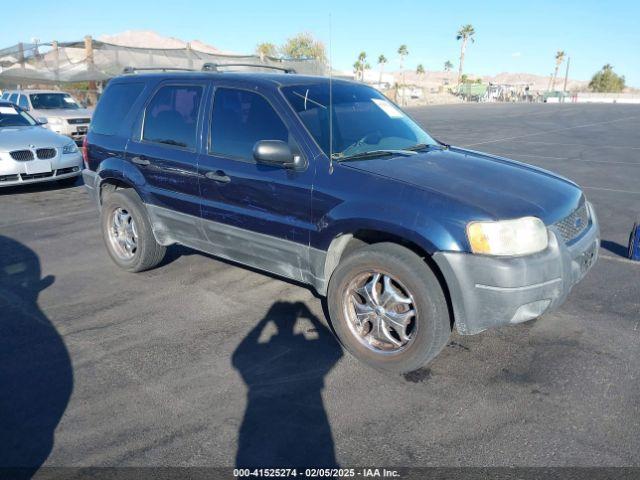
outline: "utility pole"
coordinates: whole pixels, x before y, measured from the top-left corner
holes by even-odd
[[[54,77],[56,82],[60,81],[59,80],[59,46],[58,41],[54,40],[52,43],[52,48],[54,64]]]
[[[95,70],[93,43],[92,37],[88,35],[84,37],[84,43],[86,58],[86,64],[88,72],[93,73]],[[91,104],[95,106],[97,102],[97,86],[95,80],[90,80],[88,83],[88,93],[87,97]]]
[[[569,72],[570,60],[570,56],[569,58],[568,56],[567,61],[565,76],[564,81],[563,92],[566,92],[567,90],[568,76]]]

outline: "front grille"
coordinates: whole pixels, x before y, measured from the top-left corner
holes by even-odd
[[[53,172],[44,172],[46,173],[32,174],[21,174],[22,181],[36,179],[45,178],[53,176]]]
[[[586,203],[583,204],[566,217],[554,224],[565,242],[569,242],[577,237],[588,227],[589,221],[589,212]]]
[[[37,157],[40,159],[45,159],[43,160],[54,158],[56,155],[56,150],[52,148],[41,148],[36,150]]]
[[[18,151],[14,151],[10,152],[10,155],[14,160],[19,161],[29,161],[34,159],[33,151],[29,150],[16,150]]]
[[[74,119],[68,119],[67,121],[68,123],[73,125],[78,124],[86,124],[90,123],[90,118],[76,118]]]

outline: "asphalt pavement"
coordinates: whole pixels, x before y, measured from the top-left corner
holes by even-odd
[[[321,301],[306,288],[183,248],[173,247],[161,267],[138,275],[121,271],[108,257],[100,235],[96,212],[83,187],[33,186],[0,190],[0,274],[14,283],[0,300],[0,465],[59,466],[209,466],[310,464],[352,466],[576,466],[640,466],[640,264],[623,259],[633,220],[640,220],[640,106],[611,105],[477,104],[414,108],[410,113],[440,141],[507,156],[557,172],[580,183],[600,217],[603,243],[600,260],[562,308],[535,321],[468,336],[452,335],[450,344],[429,367],[405,376],[390,376],[365,367],[341,349],[329,332]]]

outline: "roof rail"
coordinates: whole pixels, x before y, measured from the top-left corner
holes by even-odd
[[[218,72],[219,68],[230,67],[249,67],[269,69],[278,70],[288,74],[293,74],[297,73],[295,69],[291,68],[281,67],[269,65],[254,64],[246,63],[230,63],[220,64],[207,62],[202,67],[202,71],[214,72]]]
[[[138,67],[128,66],[123,69],[123,74],[131,74],[135,73],[139,71],[160,71],[164,72],[169,71],[195,71],[194,69],[174,67]]]

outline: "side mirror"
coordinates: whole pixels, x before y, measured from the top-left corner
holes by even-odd
[[[288,144],[279,140],[260,140],[254,145],[253,152],[254,159],[259,163],[286,168],[296,169],[303,166],[303,158],[299,155],[294,156]]]
[[[48,124],[48,119],[45,117],[39,117],[37,120],[40,125],[44,125]]]

